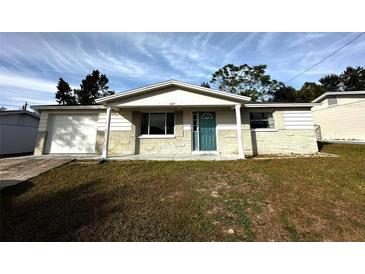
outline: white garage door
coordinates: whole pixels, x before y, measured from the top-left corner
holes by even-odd
[[[76,114],[60,115],[51,115],[49,121],[49,126],[47,148],[47,153],[95,153],[95,149],[97,129],[97,115],[82,115]]]

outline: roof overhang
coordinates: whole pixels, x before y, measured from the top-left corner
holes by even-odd
[[[16,110],[10,110],[8,111],[2,111],[1,110],[0,115],[14,115],[18,114],[25,115],[29,115],[35,118],[39,119],[41,117],[36,113],[28,111]]]
[[[365,95],[365,91],[344,91],[342,92],[326,92],[320,96],[311,101],[313,102],[311,103],[318,103],[320,102],[329,96],[346,95],[344,96],[355,95]]]
[[[249,108],[310,108],[319,104],[314,103],[250,103],[248,104],[244,104],[244,107]]]
[[[252,99],[250,97],[224,92],[217,90],[187,83],[182,82],[174,80],[171,80],[163,82],[135,89],[130,90],[116,94],[97,99],[96,102],[100,104],[105,104],[119,99],[123,99],[137,95],[170,87],[176,87],[183,88],[194,91],[204,94],[213,96],[217,96],[228,99],[233,99],[237,101],[244,102],[248,102]]]
[[[101,105],[32,105],[31,108],[35,110],[92,110],[105,109],[105,106]]]

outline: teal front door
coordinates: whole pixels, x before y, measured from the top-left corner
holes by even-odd
[[[212,151],[216,150],[216,119],[215,112],[199,112],[199,140],[200,150],[205,151]]]

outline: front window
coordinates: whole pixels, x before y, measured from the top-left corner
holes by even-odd
[[[144,135],[170,135],[174,134],[174,113],[142,113],[141,116],[141,134]]]
[[[269,128],[273,129],[275,127],[274,124],[273,113],[271,112],[251,112],[250,115],[250,123],[251,129],[260,128]]]

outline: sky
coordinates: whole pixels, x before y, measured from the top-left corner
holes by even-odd
[[[9,109],[18,109],[26,102],[30,104],[56,104],[54,97],[58,80],[61,76],[74,88],[79,87],[81,80],[95,68],[108,76],[110,89],[120,92],[130,89],[171,79],[197,84],[210,81],[212,73],[226,64],[267,65],[267,73],[273,78],[284,83],[356,37],[360,33],[0,33],[0,105]],[[348,66],[365,66],[365,34],[318,66],[288,84],[298,88],[306,81],[318,81],[322,76],[332,73],[340,73]]]

